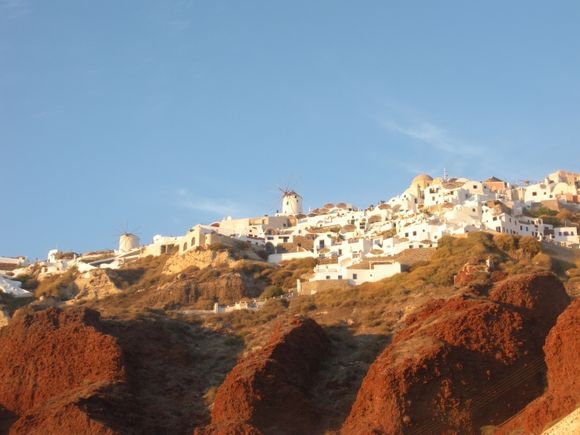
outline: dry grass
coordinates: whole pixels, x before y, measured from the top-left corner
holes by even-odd
[[[75,285],[74,282],[78,274],[77,268],[72,268],[64,273],[46,277],[39,283],[35,291],[35,297],[38,298],[42,296],[47,297],[51,297],[64,300],[74,296],[78,290]]]
[[[170,255],[165,254],[158,256],[150,256],[139,259],[126,265],[122,268],[117,270],[108,269],[107,272],[110,278],[118,289],[127,290],[149,288],[163,283],[164,277],[162,273],[163,268]]]

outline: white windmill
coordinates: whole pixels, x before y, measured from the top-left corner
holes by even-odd
[[[118,233],[118,252],[122,254],[132,251],[140,246],[140,240],[138,234],[135,232],[127,230],[127,225],[125,225],[125,229],[122,232]]]
[[[280,188],[282,195],[282,210],[281,214],[289,216],[290,215],[297,215],[302,213],[302,197],[298,193],[293,190],[289,189],[284,189]]]

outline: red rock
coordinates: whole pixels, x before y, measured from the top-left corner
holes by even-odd
[[[502,425],[496,433],[501,434],[508,434],[514,432],[530,434],[539,434],[554,422],[565,416],[577,408],[580,398],[580,300],[575,300],[569,306],[558,318],[556,324],[549,333],[544,346],[545,359],[548,369],[547,373],[548,387],[545,393],[526,407],[523,411]]]
[[[87,409],[81,403],[111,385],[126,380],[122,360],[122,353],[115,339],[100,330],[99,313],[88,309],[78,309],[65,312],[54,308],[34,313],[17,315],[6,328],[0,328],[0,406],[19,419],[10,425],[10,433],[114,433],[111,429],[93,419]]]
[[[551,319],[565,308],[566,298],[560,292],[562,286],[550,275],[541,274],[537,276],[521,276],[493,289],[495,301],[464,296],[456,297],[447,301],[437,300],[426,305],[423,309],[407,318],[407,325],[371,366],[362,384],[350,413],[341,430],[342,434],[381,433],[478,433],[481,426],[500,423],[523,407],[543,391],[542,374],[545,368],[541,346]]]
[[[311,319],[292,320],[286,327],[279,326],[272,335],[268,344],[262,349],[251,354],[239,362],[229,374],[218,390],[213,407],[211,425],[197,430],[196,434],[252,434],[261,433],[294,434],[312,433],[318,422],[318,417],[306,393],[323,357],[329,352],[329,341],[321,327]]]
[[[489,273],[485,263],[482,264],[480,263],[473,264],[468,262],[460,269],[453,279],[455,287],[462,287],[477,281],[486,281],[489,277]]]
[[[553,274],[549,272],[541,272],[539,273],[513,276],[496,284],[489,293],[489,298],[494,301],[512,305],[518,307],[524,311],[525,315],[533,320],[541,330],[543,336],[553,326],[558,316],[571,301],[561,281]]]

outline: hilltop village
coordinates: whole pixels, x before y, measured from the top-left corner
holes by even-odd
[[[542,182],[513,185],[495,177],[480,181],[465,178],[433,177],[426,174],[416,176],[405,191],[387,201],[381,201],[361,210],[348,203],[327,204],[305,213],[301,194],[294,191],[283,191],[281,212],[257,217],[237,218],[228,217],[208,225],[197,224],[180,236],[156,235],[150,244],[141,245],[137,235],[126,233],[120,236],[118,249],[80,254],[50,250],[47,260],[37,263],[43,275],[63,273],[73,267],[84,273],[99,268],[116,269],[136,259],[170,253],[182,254],[214,246],[233,247],[240,246],[251,247],[272,263],[310,257],[319,259],[310,281],[342,281],[350,285],[376,281],[405,270],[405,264],[395,260],[398,253],[409,250],[434,247],[444,235],[460,235],[476,231],[486,231],[533,237],[538,240],[577,249],[580,244],[577,225],[552,217],[563,211],[572,213],[580,209],[580,174],[561,170],[548,175]],[[0,274],[16,275],[31,265],[26,258],[0,257]],[[27,292],[19,288],[19,283],[5,276],[0,283],[4,292],[26,297]],[[297,282],[298,292],[302,284]]]

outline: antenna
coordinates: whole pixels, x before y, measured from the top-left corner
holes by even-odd
[[[446,168],[444,168],[443,171],[443,181],[446,182],[448,181],[448,173]]]

